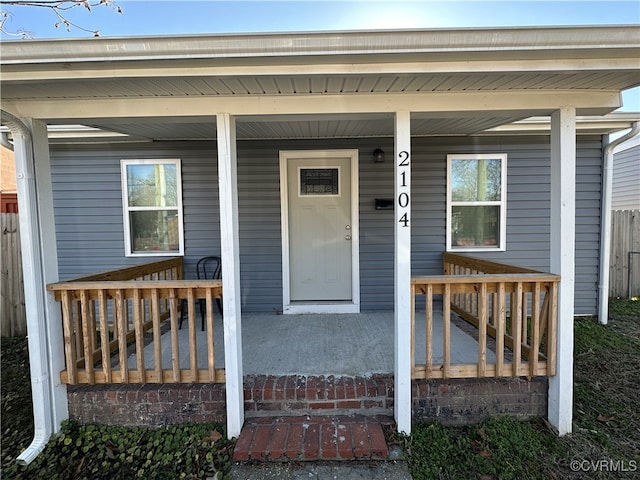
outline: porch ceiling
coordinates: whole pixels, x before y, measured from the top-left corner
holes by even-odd
[[[274,95],[329,95],[444,92],[532,90],[620,90],[639,84],[638,70],[620,69],[600,71],[569,71],[557,72],[537,70],[528,72],[465,72],[451,71],[443,72],[359,74],[320,74],[232,76],[191,76],[143,79],[138,77],[122,78],[35,80],[16,82],[2,82],[2,100],[12,101],[19,100],[85,99],[112,98],[213,96]]]
[[[96,141],[151,141],[216,140],[215,116],[201,117],[174,117],[131,119],[86,119],[84,125],[90,126],[57,124],[49,125],[49,138],[52,143],[62,143]],[[324,115],[306,116],[302,115],[278,116],[240,117],[236,123],[237,139],[252,140],[393,137],[393,117],[385,114],[370,115]],[[549,130],[549,117],[532,117],[523,114],[513,115],[482,115],[477,112],[470,112],[465,115],[436,115],[412,114],[411,136],[492,135],[546,135]],[[604,135],[630,128],[638,118],[636,113],[614,113],[598,117],[577,117],[576,129],[578,134]]]
[[[393,136],[393,118],[386,115],[316,115],[312,116],[292,116],[288,118],[280,116],[270,116],[239,118],[236,127],[238,139],[288,139],[391,137]],[[215,117],[200,117],[186,119],[166,118],[159,119],[111,120],[104,119],[86,122],[87,125],[103,130],[127,135],[130,140],[152,140],[156,141],[185,140],[216,140]],[[528,115],[480,115],[475,112],[467,115],[452,117],[444,115],[425,118],[418,116],[412,120],[412,136],[457,135],[470,135],[522,119]]]

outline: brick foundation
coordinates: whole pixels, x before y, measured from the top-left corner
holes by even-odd
[[[85,424],[91,423],[130,426],[145,426],[156,427],[186,422],[226,422],[226,393],[224,384],[179,384],[105,385],[96,385],[68,386],[69,417]]]
[[[71,418],[83,423],[122,425],[141,425],[154,427],[185,422],[204,422],[213,421],[225,423],[226,409],[225,384],[146,384],[142,385],[84,385],[68,386],[69,413]],[[393,415],[394,389],[392,375],[354,376],[276,376],[254,375],[245,377],[244,390],[245,412],[247,418],[275,416],[326,415]],[[412,382],[413,420],[425,420],[435,418],[445,424],[473,424],[495,415],[510,415],[519,418],[545,417],[547,413],[547,395],[548,383],[546,378],[536,378],[531,380],[506,378],[502,379],[476,379],[420,380]]]
[[[493,416],[506,415],[521,419],[547,416],[548,394],[548,381],[546,377],[537,377],[530,380],[518,378],[502,378],[431,380],[418,380],[412,382],[412,416],[414,420],[425,420],[436,418],[443,424],[454,425],[461,425],[478,423]]]

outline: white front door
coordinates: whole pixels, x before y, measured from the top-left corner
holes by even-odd
[[[356,257],[357,260],[357,211],[354,207],[354,188],[357,192],[357,169],[354,177],[353,166],[357,164],[357,152],[348,151],[296,152],[281,152],[281,173],[284,177],[281,185],[285,191],[283,197],[283,238],[283,260],[285,280],[285,313],[314,312],[352,312],[359,310],[359,292]]]

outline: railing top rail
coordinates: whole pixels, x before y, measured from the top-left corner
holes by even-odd
[[[222,287],[222,280],[131,280],[129,281],[86,281],[79,282],[75,281],[67,282],[61,282],[47,285],[48,291],[55,291],[92,290],[116,290],[121,289],[123,290],[135,288],[140,289],[146,289],[189,288],[213,288]]]
[[[411,285],[430,284],[469,284],[492,283],[539,282],[559,282],[561,276],[547,273],[514,273],[512,274],[497,274],[475,275],[444,275],[422,276],[414,276],[411,280]]]
[[[142,276],[176,267],[182,268],[182,257],[173,257],[173,258],[136,265],[122,268],[74,278],[59,283],[83,282],[98,281],[114,281],[131,280]]]
[[[445,252],[443,255],[443,263],[450,263],[473,269],[482,272],[490,274],[530,273],[545,273],[535,270],[521,267],[477,258],[455,253]]]

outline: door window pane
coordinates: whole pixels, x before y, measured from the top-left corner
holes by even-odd
[[[338,168],[300,168],[300,195],[339,195],[339,181]]]

